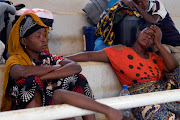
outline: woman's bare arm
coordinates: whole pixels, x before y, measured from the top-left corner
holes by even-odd
[[[61,61],[59,65],[49,66],[41,66],[25,65],[13,65],[10,70],[10,75],[12,78],[16,80],[24,77],[34,75],[38,76],[43,80],[53,79],[57,79],[67,77],[74,74],[81,72],[81,70],[82,70],[80,65],[79,65],[73,61],[67,59],[63,59],[65,60]]]
[[[10,76],[14,79],[16,80],[24,77],[33,75],[42,76],[61,67],[60,65],[52,66],[41,66],[25,65],[13,65],[10,70]]]
[[[165,72],[172,72],[177,68],[179,64],[177,60],[164,48],[160,42],[162,37],[162,33],[159,27],[155,26],[151,26],[151,27],[154,31],[155,33],[155,37],[154,41],[156,46],[158,49],[160,56],[163,58],[165,65],[163,69]]]
[[[156,24],[159,20],[161,17],[160,16],[155,14],[156,15],[151,15],[149,14],[144,10],[137,5],[136,6],[137,10],[138,10],[146,21],[150,23]]]
[[[159,15],[151,15],[149,14],[138,5],[132,0],[121,0],[123,3],[132,9],[135,9],[136,8],[141,14],[147,22],[155,24],[159,21],[160,17]]]
[[[109,61],[108,57],[105,51],[104,50],[100,50],[98,51],[94,51],[86,52],[82,52],[75,54],[67,56],[64,56],[67,58],[77,62],[82,62],[91,61],[104,62],[108,63]]]
[[[77,93],[63,90],[62,90],[59,89],[55,91],[53,97],[54,104],[68,104],[85,109],[91,110],[94,111],[105,114],[107,116],[108,120],[122,120],[122,112],[118,110],[114,109],[103,104],[99,103],[88,97]]]
[[[60,61],[61,67],[44,75],[39,77],[41,78],[39,79],[44,80],[48,80],[55,79],[64,78],[74,74],[80,73],[82,69],[80,65],[73,61],[72,60],[64,59],[61,63]]]

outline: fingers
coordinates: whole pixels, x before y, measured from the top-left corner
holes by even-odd
[[[134,1],[131,1],[131,3],[133,7],[133,9],[136,9],[137,5]]]
[[[150,28],[151,29],[156,33],[161,33],[161,29],[157,26],[155,25],[151,25]]]
[[[136,9],[136,5],[137,6],[135,2],[132,0],[127,0],[123,1],[125,0],[121,1],[127,6],[131,8],[132,9]]]
[[[152,29],[155,34],[161,32],[160,28],[159,27],[155,25],[151,25],[150,27],[151,31]]]
[[[157,44],[156,40],[157,42],[158,40],[158,44],[160,42],[162,38],[162,34],[161,30],[158,26],[154,25],[152,25],[151,24],[150,29],[154,31],[155,39],[154,39]]]
[[[155,34],[155,28],[154,30],[153,26],[151,26],[147,29],[147,33],[150,34]]]
[[[150,28],[154,30],[154,31],[159,30],[161,29],[159,27],[155,25],[151,25]]]
[[[136,5],[137,6],[135,2],[134,1],[130,1],[129,3],[129,7],[132,9],[136,9]]]

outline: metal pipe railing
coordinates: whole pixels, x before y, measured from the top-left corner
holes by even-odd
[[[11,111],[5,112],[1,112],[0,115],[0,120],[43,120],[58,119],[69,118],[73,117],[86,115],[94,113],[94,112],[82,109],[68,105],[64,104],[62,105],[58,105],[43,107],[34,108],[18,110]],[[175,89],[177,90],[170,90],[166,91],[156,92],[141,94],[127,96],[115,97],[102,99],[96,100],[99,102],[107,105],[112,107],[116,109],[120,109],[133,108],[148,105],[164,103],[171,102],[179,101],[180,99],[180,89]]]

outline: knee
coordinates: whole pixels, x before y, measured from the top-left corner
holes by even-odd
[[[53,100],[54,104],[63,104],[63,102],[61,98],[62,98],[61,91],[62,90],[55,90],[53,94]]]
[[[56,103],[58,96],[58,91],[56,89],[53,94],[53,99],[54,105]]]

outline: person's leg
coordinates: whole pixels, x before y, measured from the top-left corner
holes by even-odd
[[[75,92],[82,94],[93,99],[94,99],[94,96],[90,87],[86,78],[81,74],[76,74],[71,76],[70,76],[64,79],[65,80],[61,83],[63,83],[61,87],[61,89],[62,89]],[[93,114],[91,115],[83,116],[83,120],[95,120],[95,115]]]
[[[81,74],[77,74],[78,78],[75,84],[75,86],[70,86],[73,88],[72,91],[80,93],[85,95],[86,96],[90,97],[90,98],[94,99],[94,96],[90,87],[86,78]],[[83,119],[84,120],[95,120],[95,114],[91,114],[93,115],[87,115],[82,117]],[[81,88],[82,90],[83,91],[80,90]]]
[[[122,112],[118,110],[116,110],[112,108],[97,102],[94,100],[88,97],[78,93],[65,90],[59,89],[58,89],[54,91],[53,97],[53,101],[55,105],[60,104],[67,104],[71,105],[84,109],[86,109],[94,111],[99,112],[106,115],[109,120],[122,120]]]

